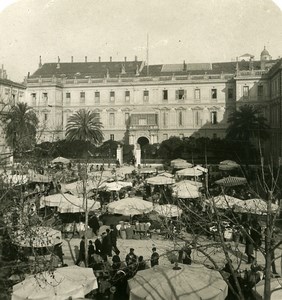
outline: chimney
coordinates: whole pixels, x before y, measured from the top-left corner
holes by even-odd
[[[39,56],[39,68],[42,68],[42,63],[41,56]]]
[[[72,55],[71,57],[71,63],[75,62],[74,61],[74,57]]]
[[[60,57],[58,56],[58,57],[57,69],[61,68],[60,67]]]
[[[138,60],[138,57],[136,55],[135,57],[135,62],[139,61]]]
[[[27,77],[28,79],[30,76],[30,72],[28,72]]]
[[[127,57],[124,57],[124,61],[126,62],[127,61]]]
[[[239,72],[239,64],[238,57],[236,57],[236,74],[240,73]]]
[[[139,70],[139,68],[137,64],[136,66],[136,70],[135,75],[138,76],[140,75]]]
[[[183,64],[183,71],[186,71],[187,69],[186,63],[184,59]]]
[[[99,62],[101,62],[101,57],[99,55]]]
[[[122,63],[121,74],[126,74],[125,65],[123,64]]]
[[[110,62],[112,62],[112,56],[110,56]]]
[[[253,57],[250,57],[249,64],[249,70],[252,71],[253,69]]]
[[[85,63],[87,63],[87,56],[85,56]]]

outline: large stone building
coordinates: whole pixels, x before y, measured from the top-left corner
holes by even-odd
[[[42,127],[42,139],[50,141],[63,138],[68,117],[81,108],[86,108],[97,112],[104,127],[105,139],[124,140],[131,144],[140,143],[158,143],[172,136],[186,137],[191,136],[224,137],[227,126],[228,115],[239,105],[247,103],[260,106],[263,112],[275,129],[275,143],[278,143],[281,126],[274,117],[280,120],[281,98],[281,60],[273,60],[265,48],[261,54],[260,60],[254,60],[253,56],[248,54],[248,62],[242,57],[233,62],[211,63],[186,63],[176,64],[148,65],[136,58],[132,61],[113,61],[111,57],[109,61],[87,62],[87,56],[84,62],[74,62],[72,57],[70,62],[60,62],[59,57],[57,63],[46,63],[42,65],[40,57],[39,69],[26,79],[27,93],[26,97],[28,104],[34,107],[39,114]]]
[[[14,105],[18,102],[23,102],[25,97],[25,85],[17,83],[12,81],[7,78],[7,73],[2,64],[2,68],[0,70],[0,165],[4,164],[12,159],[11,150],[7,145],[5,141],[5,137],[3,129],[3,125],[1,123],[1,117],[8,112],[12,105]]]

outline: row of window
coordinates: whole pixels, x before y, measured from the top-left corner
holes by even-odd
[[[197,111],[194,111],[194,122],[195,126],[202,126],[201,114],[200,111],[195,110]],[[138,118],[138,123],[134,122],[134,125],[144,126],[148,125],[152,125],[151,124],[147,123],[149,122],[147,118],[140,118],[139,120]],[[217,112],[213,110],[210,114],[210,120],[211,124],[217,124]],[[178,114],[178,126],[183,126],[184,124],[184,120],[183,111],[179,111]],[[109,126],[115,126],[116,121],[115,114],[116,113],[110,113],[109,116]],[[169,117],[167,112],[164,112],[162,116],[162,122],[163,126],[167,126]],[[125,123],[127,123],[129,119],[129,113],[125,113]],[[43,117],[44,121],[48,121],[48,114],[46,113],[45,112]],[[100,118],[100,114],[98,112],[97,114],[98,118]],[[156,122],[153,123],[156,125]]]
[[[197,126],[202,126],[201,114],[200,111],[195,110],[197,111],[194,111],[194,125]],[[213,110],[210,114],[210,121],[213,125],[218,123],[218,119],[217,112]],[[179,111],[178,114],[178,126],[183,126],[184,124],[184,118],[183,111]],[[144,118],[140,118],[138,121],[138,124],[133,124],[136,125],[142,126],[151,125],[149,124],[148,123],[148,119]],[[115,113],[110,113],[109,116],[109,126],[115,126]],[[163,126],[167,126],[168,124],[168,113],[164,112],[163,114],[163,118],[162,120]],[[125,113],[125,123],[127,123],[129,118],[129,113]]]
[[[180,89],[175,91],[175,99],[178,100],[186,100],[187,98],[187,91],[184,89]],[[149,102],[149,91],[144,89],[143,94],[143,101],[145,102]],[[162,93],[162,100],[164,101],[168,101],[169,95],[169,94],[168,90],[163,90]],[[200,100],[201,96],[200,89],[195,89],[194,92],[194,99],[196,100]],[[109,101],[111,102],[115,102],[115,100],[116,96],[115,91],[110,91],[109,97]],[[130,102],[131,93],[127,90],[124,94],[124,98],[125,102]],[[99,103],[100,101],[100,93],[101,92],[97,91],[94,94],[94,99],[95,103]],[[217,99],[217,89],[211,89],[211,98],[213,99]],[[80,102],[85,102],[85,92],[80,92]],[[71,97],[71,93],[67,91],[66,96],[66,101],[70,103]],[[232,88],[232,93],[229,91],[228,97],[233,99],[233,90]]]
[[[183,89],[175,90],[175,100],[187,100],[187,90]],[[201,100],[201,90],[197,88],[194,91],[194,100]],[[162,90],[162,101],[168,101],[169,95],[169,90]],[[243,98],[249,98],[249,86],[243,86]],[[228,99],[231,100],[234,98],[234,92],[233,88],[228,88],[227,95]],[[149,91],[144,89],[143,94],[143,102],[149,102]],[[100,98],[101,96],[99,91],[95,91],[94,96],[94,103],[100,103]],[[218,97],[217,89],[213,88],[211,90],[211,99],[216,100]],[[109,96],[109,102],[115,102],[116,95],[115,91],[110,91]],[[259,97],[263,97],[263,85],[258,85],[257,96]],[[130,102],[131,93],[127,90],[124,94],[125,98],[124,97],[125,102]],[[86,92],[80,92],[80,102],[84,104],[86,97]],[[43,102],[48,102],[48,93],[44,92],[42,95]],[[68,104],[71,100],[71,93],[67,91],[66,96],[66,101]],[[36,102],[36,93],[32,93],[31,96],[32,100]]]

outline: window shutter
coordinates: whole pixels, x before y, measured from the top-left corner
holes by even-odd
[[[188,99],[187,98],[187,90],[184,90],[184,100]]]
[[[179,98],[179,90],[176,90],[176,96],[175,96],[178,101]]]

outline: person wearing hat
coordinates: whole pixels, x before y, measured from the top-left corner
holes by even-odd
[[[155,265],[159,265],[159,255],[156,250],[156,247],[153,247],[152,250],[153,254],[152,252],[151,259],[151,267],[154,267]]]
[[[137,257],[134,252],[134,248],[130,248],[130,252],[127,254],[125,259],[127,266],[129,266],[135,264],[137,261]]]

